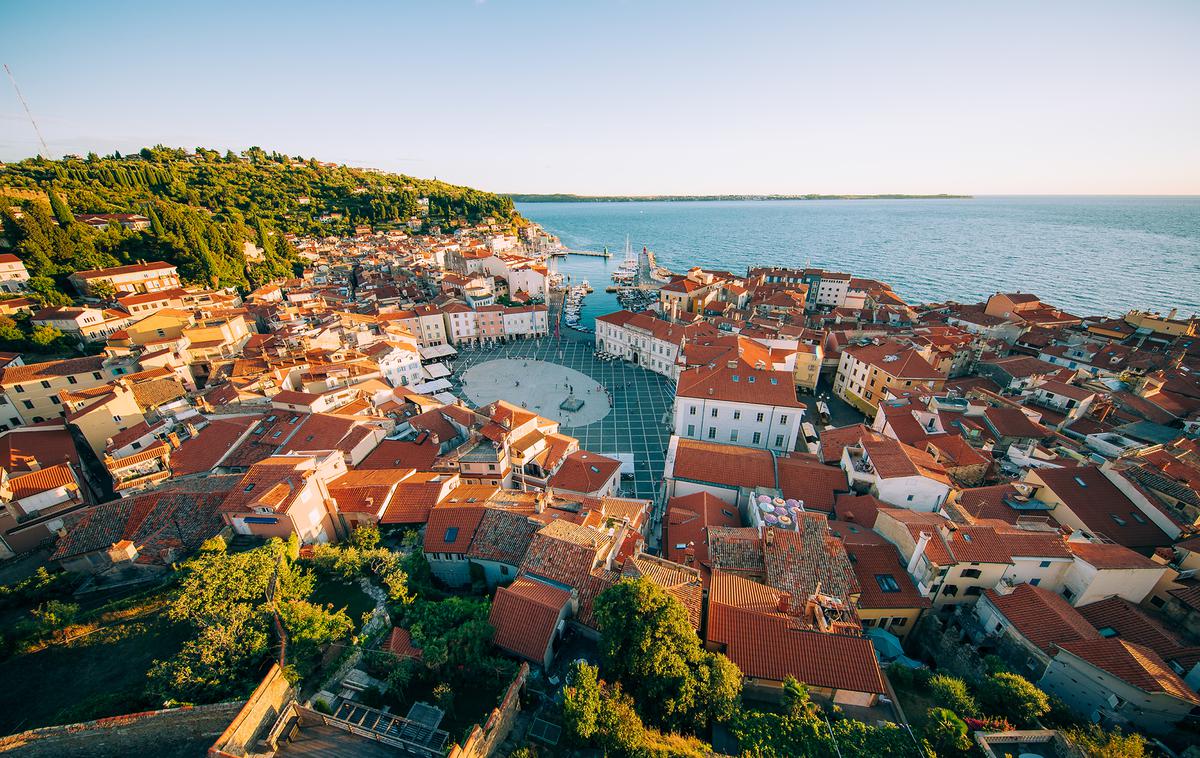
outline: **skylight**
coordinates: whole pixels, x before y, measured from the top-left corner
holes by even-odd
[[[448,544],[453,544],[456,540],[459,531],[459,527],[450,527],[445,530],[444,541]]]

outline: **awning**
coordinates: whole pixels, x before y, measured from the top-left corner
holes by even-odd
[[[457,355],[457,350],[451,345],[445,344],[426,347],[419,347],[418,351],[422,360],[435,360],[449,357],[453,357]]]
[[[452,405],[457,404],[458,398],[447,392],[442,392],[435,395],[434,398],[445,405]]]
[[[452,384],[446,379],[437,379],[432,381],[410,386],[408,390],[422,394],[433,395],[439,392],[447,391],[452,388]]]
[[[442,363],[438,362],[429,364],[423,367],[423,373],[426,378],[432,380],[450,376],[452,372]]]

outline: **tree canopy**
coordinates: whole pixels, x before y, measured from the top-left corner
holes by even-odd
[[[438,181],[322,163],[251,147],[243,156],[200,148],[193,152],[159,146],[131,155],[50,160],[38,157],[0,166],[0,218],[5,236],[32,275],[56,281],[60,292],[66,292],[65,277],[74,271],[159,259],[178,266],[185,283],[246,287],[292,274],[298,258],[283,235],[349,235],[359,223],[382,228],[416,221],[431,226],[447,227],[490,220],[506,228],[524,224],[510,198]],[[113,223],[99,231],[74,221],[74,214],[133,213],[148,217],[151,228],[136,232]],[[261,261],[247,261],[242,250],[247,241],[263,249]]]
[[[601,648],[607,673],[633,697],[643,718],[657,725],[674,730],[694,730],[713,720],[725,720],[732,716],[740,699],[742,680],[741,672],[725,656],[704,650],[690,622],[686,609],[660,587],[647,579],[624,580],[602,593],[596,600],[595,611],[601,633]]]
[[[150,673],[150,689],[165,697],[186,701],[209,701],[243,692],[255,679],[258,665],[272,649],[272,639],[282,630],[290,645],[289,659],[314,654],[321,645],[348,636],[354,625],[343,611],[335,611],[307,602],[313,588],[313,575],[294,563],[295,547],[275,538],[259,548],[237,553],[227,553],[221,540],[206,542],[199,553],[181,567],[180,590],[167,611],[169,619],[190,625],[196,633],[173,659],[156,662]]]

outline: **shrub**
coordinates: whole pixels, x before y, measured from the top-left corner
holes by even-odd
[[[970,693],[965,682],[961,679],[947,674],[936,674],[929,679],[928,688],[930,696],[934,702],[962,717],[975,716],[978,712],[978,705],[974,697]]]
[[[930,708],[927,712],[927,721],[924,728],[924,736],[939,756],[951,756],[963,754],[971,747],[967,724],[950,710],[943,708]]]
[[[1032,726],[1050,710],[1049,698],[1044,692],[1020,675],[1004,672],[988,678],[981,689],[980,696],[986,711],[991,714],[1005,717],[1022,727]]]

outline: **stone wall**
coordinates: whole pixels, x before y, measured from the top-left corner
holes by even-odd
[[[492,712],[483,726],[476,725],[462,745],[454,744],[448,754],[448,758],[487,758],[507,737],[512,728],[520,709],[521,693],[530,670],[528,664],[523,663],[517,676],[506,692],[500,703]]]
[[[46,727],[0,738],[0,754],[11,753],[26,758],[112,758],[151,754],[155,758],[192,758],[202,754],[242,708],[243,702],[237,702],[136,713],[62,726]]]
[[[294,698],[294,689],[284,676],[279,664],[275,664],[226,728],[209,748],[207,755],[211,758],[240,758],[255,748],[255,743],[266,735],[275,723],[283,709]]]

